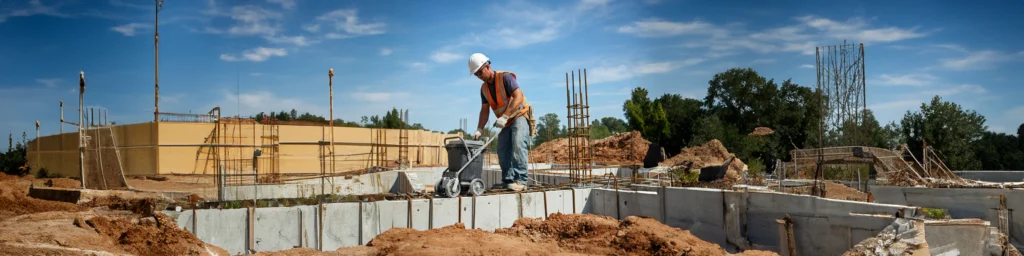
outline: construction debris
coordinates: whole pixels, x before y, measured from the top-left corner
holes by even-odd
[[[731,158],[736,156],[728,151],[719,140],[713,139],[700,146],[684,148],[680,153],[661,163],[660,165],[668,167],[691,168],[695,171],[705,167],[721,165]],[[731,162],[726,174],[726,178],[734,180],[739,179],[740,173],[746,170],[747,166],[738,157]]]
[[[342,248],[337,251],[345,255],[446,255],[452,254],[483,255],[686,255],[729,255],[726,251],[717,245],[699,239],[688,231],[666,226],[651,218],[631,216],[621,221],[605,216],[554,213],[546,220],[531,218],[518,219],[511,228],[498,229],[491,233],[479,229],[467,230],[461,223],[438,229],[423,231],[401,228],[390,229],[373,239],[365,246]],[[746,251],[738,255],[778,255],[768,251]]]
[[[925,226],[923,220],[906,219],[900,218],[895,221],[876,236],[865,239],[843,254],[845,256],[871,256],[892,255],[896,256],[903,255],[930,255],[928,245],[925,238]]]
[[[592,142],[593,157],[593,161],[598,164],[607,165],[637,165],[641,164],[651,142],[644,139],[639,131],[633,131],[629,132],[621,133],[603,139],[597,140]],[[568,147],[568,138],[561,138],[555,140],[543,143],[530,151],[532,162],[552,162],[558,164],[564,164],[569,162]]]

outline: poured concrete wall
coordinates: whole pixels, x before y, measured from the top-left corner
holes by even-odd
[[[221,125],[219,132],[214,123],[159,122],[112,126],[112,130],[121,154],[121,159],[126,175],[183,174],[214,174],[215,158],[244,161],[244,164],[226,165],[225,169],[251,174],[252,152],[259,147],[266,152],[271,141],[265,138],[269,127],[257,124]],[[281,173],[320,173],[319,147],[316,142],[330,139],[330,130],[317,126],[278,125],[279,147],[278,162],[270,163],[266,154],[260,158],[260,169],[264,172],[275,166]],[[33,172],[45,167],[50,174],[68,177],[78,177],[78,132],[66,132],[61,134],[40,137],[38,145],[34,140],[28,144],[28,160]],[[338,172],[366,167],[370,159],[371,143],[376,143],[377,129],[345,127],[334,127],[335,167]],[[444,137],[457,136],[420,130],[409,130],[408,134],[409,158],[414,166],[443,166],[447,164],[447,153],[443,146]],[[386,129],[382,141],[387,152],[386,159],[396,160],[399,153],[399,129]],[[240,147],[219,148],[214,155],[213,143],[246,146]],[[213,139],[219,135],[219,141]]]
[[[1010,242],[1016,247],[1021,249],[1024,244],[1024,205],[1024,190],[1010,189],[941,188],[923,188],[880,186],[869,186],[870,191],[874,196],[876,202],[884,203],[899,204],[929,208],[946,209],[953,218],[978,218],[989,222],[996,227],[1000,222],[999,215],[1001,211],[1008,216],[1007,225],[1008,230],[1001,230],[1010,237]],[[1001,197],[1005,199],[1005,204],[1000,203]]]
[[[392,228],[409,228],[424,230],[452,225],[461,221],[468,229],[480,229],[490,231],[500,228],[511,227],[515,220],[523,217],[544,218],[552,213],[582,213],[588,209],[591,191],[587,189],[576,189],[471,197],[340,203],[323,204],[323,250],[332,251],[339,248],[365,244],[378,235]],[[258,252],[285,250],[297,247],[317,248],[319,239],[319,206],[298,206],[293,207],[259,208],[250,213],[248,209],[218,210],[214,209],[190,210],[179,212],[164,212],[176,216],[178,226],[197,235],[203,241],[223,248],[233,254],[245,253],[251,248]],[[250,233],[254,237],[251,245],[248,239]],[[250,230],[249,225],[250,218],[254,222]]]
[[[967,179],[983,181],[994,182],[1019,182],[1024,181],[1024,171],[954,171],[954,173],[963,178]]]

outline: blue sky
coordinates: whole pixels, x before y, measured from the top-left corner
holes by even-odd
[[[396,108],[409,108],[411,121],[421,123],[428,129],[445,131],[457,128],[459,118],[467,118],[475,127],[479,105],[479,81],[468,73],[466,62],[472,52],[483,52],[491,58],[495,69],[516,71],[522,88],[539,113],[565,113],[565,72],[588,68],[592,115],[622,117],[621,105],[634,86],[646,87],[654,98],[667,92],[702,99],[712,75],[732,67],[752,67],[766,77],[815,87],[814,46],[839,44],[846,40],[865,43],[868,104],[883,124],[897,119],[937,94],[984,115],[991,131],[1012,132],[1024,121],[1024,92],[1014,74],[1024,70],[1024,1],[935,1],[908,3],[885,1],[846,1],[824,4],[808,1],[632,1],[610,0],[554,1],[302,1],[289,0],[211,1],[167,1],[160,13],[160,111],[198,114],[219,105],[226,116],[294,109],[326,116],[328,112],[327,71],[334,68],[335,116],[350,121]],[[153,35],[154,9],[152,1],[108,0],[72,1],[0,0],[0,130],[33,133],[35,119],[42,122],[42,135],[58,132],[59,99],[68,104],[65,116],[73,121],[78,71],[84,71],[87,79],[86,105],[110,109],[110,119],[122,124],[153,121]]]

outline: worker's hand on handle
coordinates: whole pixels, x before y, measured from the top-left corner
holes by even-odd
[[[481,132],[478,130],[474,133],[473,138],[474,140],[478,140],[481,135]]]
[[[502,116],[495,121],[494,126],[500,129],[504,128],[508,120],[508,117],[504,116]]]

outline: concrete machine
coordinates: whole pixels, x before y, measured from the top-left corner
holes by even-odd
[[[481,157],[486,151],[487,146],[497,138],[498,133],[493,133],[495,134],[485,141],[471,140],[464,140],[461,136],[449,137],[444,139],[446,149],[448,156],[448,168],[442,173],[442,177],[435,185],[434,190],[436,195],[441,197],[452,198],[468,193],[476,196],[480,196],[485,192],[486,188],[482,179],[483,167],[483,157]]]

